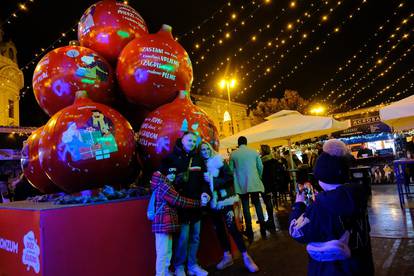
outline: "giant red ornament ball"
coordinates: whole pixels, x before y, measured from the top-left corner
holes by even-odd
[[[21,164],[24,175],[32,186],[33,186],[39,190],[43,193],[55,193],[61,191],[47,176],[41,166],[39,158],[39,140],[42,134],[43,128],[44,127],[40,127],[29,136],[24,145],[22,151],[21,160]]]
[[[130,171],[130,165],[133,160],[135,148],[134,133],[128,121],[117,111],[105,105],[96,103],[85,97],[81,97],[76,99],[74,104],[56,113],[44,127],[44,132],[39,142],[39,151],[43,152],[40,159],[44,171],[53,182],[63,190],[69,193],[77,192],[82,190],[100,187],[104,185],[118,185]]]
[[[76,91],[85,90],[89,91],[89,96],[95,101],[108,104],[112,102],[114,97],[112,90],[114,82],[113,72],[110,66],[102,57],[92,50],[84,47],[76,46],[67,46],[55,49],[44,56],[36,66],[33,77],[33,88],[36,99],[42,109],[51,116],[63,108],[74,103]]]
[[[128,5],[111,0],[105,0],[94,4],[85,11],[78,25],[78,38],[82,46],[90,48],[98,52],[112,64],[115,64],[120,53],[125,46],[132,40],[148,33],[147,27],[145,22],[138,12]]]
[[[176,91],[183,90],[189,90],[193,80],[193,73],[191,61],[187,53],[181,45],[174,40],[171,31],[171,26],[164,25],[158,33],[144,36],[134,39],[124,48],[119,57],[117,67],[117,78],[122,91],[130,102],[138,105],[142,105],[149,109],[154,110],[155,108],[172,101],[177,95]]]
[[[150,113],[144,121],[138,134],[138,142],[143,163],[147,165],[150,164],[154,170],[159,167],[161,160],[173,151],[176,140],[182,136],[184,132],[191,131],[199,135],[198,144],[203,140],[209,142],[217,151],[219,146],[219,137],[217,129],[213,122],[203,110],[192,103],[187,91],[180,91],[179,96],[172,102],[162,106]]]

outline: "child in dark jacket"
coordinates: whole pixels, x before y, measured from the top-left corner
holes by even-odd
[[[320,185],[324,191],[318,194],[314,203],[307,207],[304,202],[305,198],[303,192],[298,192],[296,202],[293,206],[290,221],[289,233],[297,241],[308,244],[307,249],[309,256],[308,275],[325,275],[329,276],[348,275],[374,275],[374,271],[370,238],[370,227],[367,212],[368,191],[363,185],[355,184],[343,184],[348,181],[349,171],[346,155],[346,146],[338,140],[333,139],[326,142],[323,148],[324,152],[319,157],[315,165],[314,174]]]
[[[171,184],[175,176],[172,174],[165,176],[158,171],[153,174],[151,181],[151,186],[154,192],[156,190],[155,199],[155,210],[157,210],[152,225],[152,232],[155,233],[156,247],[156,275],[171,275],[169,269],[172,253],[172,234],[178,232],[180,228],[177,212],[175,207],[184,208],[199,208],[206,205],[208,203],[209,197],[204,194],[201,195],[201,200],[195,200],[180,196]]]

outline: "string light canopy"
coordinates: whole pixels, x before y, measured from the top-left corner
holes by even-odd
[[[170,23],[174,28],[174,35],[190,55],[194,72],[193,92],[215,96],[226,94],[217,92],[216,79],[220,76],[232,71],[239,77],[240,83],[232,95],[232,99],[245,103],[252,109],[257,102],[282,94],[285,89],[295,89],[305,98],[325,100],[326,105],[334,103],[337,109],[354,108],[359,105],[383,102],[386,94],[388,99],[407,93],[410,83],[405,77],[394,86],[368,101],[368,95],[378,92],[408,71],[406,64],[413,60],[411,52],[404,54],[408,44],[412,42],[412,21],[409,16],[413,11],[407,1],[396,2],[367,0],[351,1],[275,1],[261,0],[251,1],[231,0],[213,4],[214,1],[201,0],[190,5],[179,2],[163,4],[163,11],[146,1],[129,1],[127,2],[143,16],[152,32],[158,28],[157,23]],[[20,20],[9,26],[17,28],[36,13],[38,29],[48,28],[49,41],[43,41],[33,50],[28,42],[24,49],[17,43],[19,54],[20,67],[26,74],[26,85],[22,92],[23,97],[31,88],[29,77],[38,60],[48,51],[66,44],[70,40],[75,38],[76,28],[68,28],[63,32],[58,31],[73,24],[67,20],[65,24],[55,19],[46,21],[38,14],[44,5],[43,1],[36,1],[36,10],[30,6],[26,17],[22,17],[24,10],[17,10]],[[64,9],[65,17],[77,21],[86,7],[80,8],[82,0],[73,0],[70,8],[78,9],[73,17]],[[27,33],[33,33],[30,24],[26,24]],[[32,54],[28,57],[20,54],[29,50]],[[0,13],[1,18],[7,18],[6,12]],[[168,11],[178,11],[169,16]]]

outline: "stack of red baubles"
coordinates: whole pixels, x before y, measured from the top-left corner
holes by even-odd
[[[51,117],[49,121],[30,136],[23,150],[22,161],[23,170],[30,183],[44,193],[53,193],[59,191],[71,193],[122,183],[134,171],[137,159],[155,171],[163,157],[172,152],[176,140],[186,131],[193,131],[217,148],[218,144],[218,135],[216,127],[204,112],[190,101],[189,92],[193,78],[193,73],[190,58],[182,46],[176,42],[172,35],[170,26],[163,25],[160,31],[154,34],[149,34],[144,20],[132,7],[114,0],[103,0],[86,9],[78,25],[78,38],[80,46],[74,45],[57,48],[46,54],[37,64],[33,77],[33,88],[36,100],[42,109]]]

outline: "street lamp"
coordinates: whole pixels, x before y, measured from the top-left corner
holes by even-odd
[[[234,133],[234,119],[231,106],[230,89],[235,87],[237,82],[236,79],[230,79],[224,78],[219,82],[219,86],[223,89],[226,88],[227,90],[228,101],[230,117],[230,124],[232,136]]]
[[[325,113],[326,109],[325,107],[319,104],[318,104],[314,106],[310,109],[310,113],[316,115],[321,115]]]

